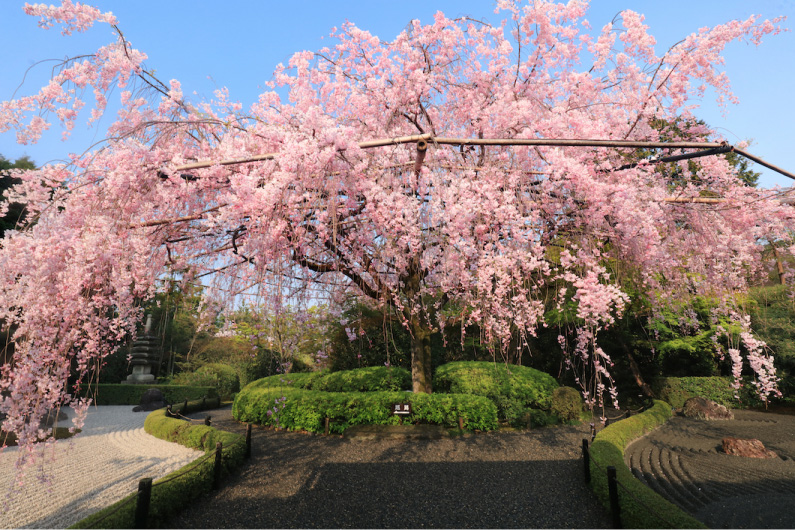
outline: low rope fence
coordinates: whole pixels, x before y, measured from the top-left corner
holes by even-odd
[[[644,508],[651,514],[664,524],[656,527],[661,527],[676,528],[677,526],[653,508],[633,494],[627,487],[618,480],[615,466],[608,466],[605,469],[594,460],[590,458],[590,448],[588,438],[582,439],[582,449],[584,465],[584,472],[586,484],[591,482],[591,462],[599,470],[607,474],[608,488],[610,503],[610,510],[614,528],[623,528],[621,516],[621,508],[618,495],[618,490],[619,486],[623,490],[624,494],[633,499],[636,503]]]
[[[91,523],[87,528],[102,528],[101,523],[117,513],[124,507],[129,505],[132,501],[136,501],[134,520],[134,529],[147,528],[153,488],[161,486],[178,479],[190,473],[210,459],[214,459],[213,469],[212,490],[219,490],[221,483],[223,456],[222,457],[223,446],[222,442],[217,442],[214,451],[209,452],[192,463],[186,469],[182,469],[179,473],[155,484],[152,477],[146,477],[139,480],[137,494],[132,494],[111,511]],[[246,427],[245,458],[249,459],[251,455],[251,436],[252,426],[249,422]]]

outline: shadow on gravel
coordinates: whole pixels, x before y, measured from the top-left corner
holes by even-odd
[[[612,522],[584,481],[579,446],[583,434],[570,428],[544,429],[531,433],[476,434],[438,440],[362,440],[270,430],[255,426],[252,432],[252,458],[217,491],[200,498],[169,523],[170,528],[609,528]],[[243,433],[246,426],[219,416],[214,427]]]
[[[171,522],[174,527],[253,528],[410,528],[430,527],[441,528],[582,528],[609,527],[609,521],[591,496],[571,462],[563,461],[428,463],[325,463],[312,470],[296,493],[282,498],[262,492],[237,490],[235,485],[188,510],[179,519]]]

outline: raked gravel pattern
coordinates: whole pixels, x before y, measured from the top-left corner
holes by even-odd
[[[159,439],[146,433],[143,427],[147,412],[132,412],[132,406],[100,406],[90,408],[81,433],[71,439],[56,442],[53,450],[29,469],[22,487],[14,487],[15,467],[19,449],[15,447],[6,448],[0,456],[0,528],[65,528],[136,491],[139,479],[147,477],[160,478],[202,456],[203,452]],[[60,421],[58,426],[70,426],[74,411],[65,409],[71,420]],[[44,483],[36,476],[43,472],[49,481]]]

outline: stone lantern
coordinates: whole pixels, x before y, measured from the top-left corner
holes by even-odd
[[[157,343],[158,339],[152,332],[152,315],[148,313],[144,333],[133,344],[132,348],[130,365],[132,366],[132,373],[121,383],[126,384],[150,384],[155,381],[155,377],[152,373],[152,369],[157,362],[158,358],[157,351],[158,347]]]

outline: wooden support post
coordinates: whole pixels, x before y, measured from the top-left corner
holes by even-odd
[[[589,441],[585,437],[582,441],[582,450],[584,465],[584,474],[586,483],[590,483],[591,479],[590,464]]]
[[[148,527],[148,520],[151,496],[153,478],[144,478],[139,481],[136,503],[135,518],[134,524],[137,529]]]
[[[614,528],[622,528],[622,524],[621,520],[616,473],[616,468],[613,466],[607,466],[608,487],[613,524]]]
[[[246,441],[245,458],[248,459],[251,457],[251,442],[252,424],[248,422],[246,430]]]
[[[187,415],[188,411],[188,401],[187,397],[184,401],[183,408],[181,412],[182,415]]]
[[[222,442],[218,441],[216,444],[213,482],[212,489],[216,490],[220,488],[221,476],[222,447]]]
[[[211,416],[208,415],[205,419],[204,424],[207,426],[211,426]]]
[[[329,417],[325,417],[324,424],[324,433],[325,435],[329,435],[330,431],[330,419]]]
[[[463,431],[464,427],[463,417],[459,416],[458,419],[458,423],[459,429]]]

